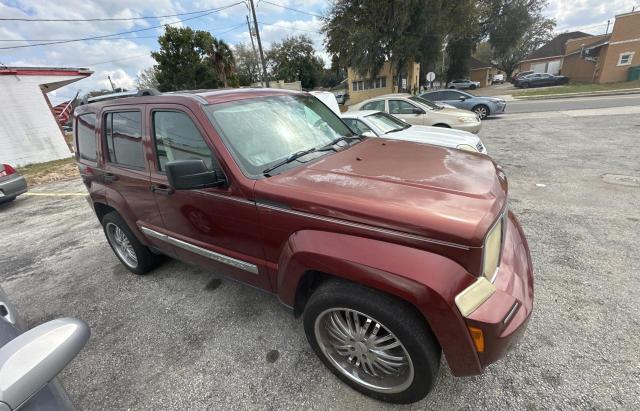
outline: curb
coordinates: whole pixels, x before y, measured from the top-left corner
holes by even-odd
[[[640,94],[640,88],[633,89],[629,89],[597,91],[591,92],[576,93],[554,94],[534,96],[512,96],[516,100],[533,100],[556,99],[570,98],[581,97],[587,97],[608,96],[619,95]]]

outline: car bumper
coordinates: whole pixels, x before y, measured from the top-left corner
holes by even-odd
[[[476,122],[472,123],[465,123],[457,124],[452,128],[456,129],[469,132],[476,134],[480,131],[481,127],[481,122]]]
[[[501,114],[505,112],[506,106],[506,102],[504,103],[498,103],[494,104],[493,109],[492,111],[491,109],[491,114]]]
[[[478,349],[476,344],[476,352],[481,370],[505,356],[507,352],[517,344],[524,334],[533,309],[534,289],[533,270],[530,253],[523,231],[516,217],[510,213],[500,266],[494,281],[495,291],[481,304],[473,311],[463,318],[467,326],[481,330],[483,346],[482,350]]]
[[[23,176],[17,175],[8,179],[0,181],[0,202],[2,202],[27,192],[27,184],[26,180]]]

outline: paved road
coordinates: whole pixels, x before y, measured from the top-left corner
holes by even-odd
[[[512,101],[507,103],[506,114],[540,112],[547,112],[582,109],[596,109],[617,107],[630,106],[640,106],[640,94],[634,94],[630,95],[609,96],[597,97],[570,98],[562,99],[537,100],[525,101]]]
[[[76,316],[90,323],[93,335],[83,351],[60,375],[79,409],[258,409],[465,410],[469,409],[524,410],[640,409],[640,308],[637,295],[640,267],[638,256],[640,186],[612,184],[601,177],[607,173],[640,176],[638,137],[640,108],[507,115],[486,122],[480,134],[494,159],[504,166],[509,178],[510,206],[520,218],[530,244],[536,275],[535,310],[523,341],[501,361],[489,367],[481,377],[453,378],[444,358],[436,386],[429,398],[411,406],[395,407],[362,396],[342,383],[323,367],[306,342],[301,324],[270,295],[173,260],[142,278],[128,273],[111,253],[97,220],[81,196],[23,196],[11,204],[0,206],[0,238],[10,246],[0,251],[0,282],[31,326],[59,316]],[[85,192],[80,179],[40,187],[36,190],[61,193]]]

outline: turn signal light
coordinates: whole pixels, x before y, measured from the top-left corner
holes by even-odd
[[[484,352],[485,346],[484,341],[484,337],[483,332],[480,328],[469,326],[469,330],[477,351],[478,352]]]

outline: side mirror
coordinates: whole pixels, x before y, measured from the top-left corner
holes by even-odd
[[[17,408],[38,392],[58,374],[78,353],[84,346],[90,335],[90,329],[83,321],[71,318],[63,318],[50,321],[40,325],[20,335],[0,348],[0,404],[4,403],[11,409]]]
[[[419,108],[413,108],[412,110],[412,114],[416,114],[417,115],[421,114],[425,114],[425,111]]]
[[[459,99],[461,101],[465,101],[466,99],[466,97],[464,96],[460,96]]]
[[[166,172],[170,186],[176,190],[182,190],[199,189],[222,186],[226,184],[226,179],[218,174],[216,171],[209,170],[202,159],[196,160],[179,160],[166,163]]]

